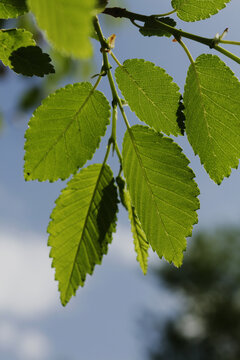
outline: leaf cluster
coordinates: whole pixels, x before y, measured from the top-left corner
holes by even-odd
[[[96,264],[100,264],[112,240],[112,235],[116,228],[118,205],[120,201],[128,212],[138,261],[145,275],[147,271],[148,249],[152,248],[158,255],[178,267],[182,264],[183,252],[186,248],[186,238],[192,234],[193,225],[197,223],[198,198],[199,190],[194,179],[195,175],[189,166],[189,161],[180,148],[169,136],[180,136],[186,132],[188,140],[210,177],[218,184],[231,173],[231,168],[237,168],[240,156],[240,83],[231,70],[217,55],[202,54],[195,61],[183,41],[184,37],[200,42],[240,63],[240,59],[220,46],[221,42],[239,44],[222,40],[224,34],[211,39],[188,33],[178,29],[176,20],[168,16],[175,13],[183,21],[197,21],[205,19],[223,9],[229,1],[171,0],[172,9],[169,13],[148,16],[130,12],[120,8],[108,8],[106,0],[61,1],[51,0],[5,0],[0,2],[0,18],[17,17],[29,11],[35,16],[36,22],[53,48],[62,53],[78,59],[89,58],[93,53],[90,37],[94,36],[100,43],[103,63],[94,86],[87,82],[70,84],[50,94],[34,112],[26,132],[24,176],[26,180],[53,181],[72,177],[56,202],[48,228],[50,252],[58,281],[62,304],[66,305],[79,286],[83,286],[87,274],[92,274]],[[97,16],[98,12],[115,17],[124,17],[131,20],[143,36],[172,37],[182,46],[190,62],[183,95],[171,76],[163,68],[143,59],[127,59],[122,65],[113,52],[115,35],[104,38]],[[23,29],[0,30],[0,57],[4,65],[26,76],[42,76],[55,73],[50,57],[39,48],[30,32]],[[88,160],[92,159],[110,122],[112,127],[105,156],[102,163],[85,167]],[[126,131],[120,152],[116,130],[119,109],[126,127]],[[112,95],[110,102],[97,88],[103,76],[108,80]],[[143,124],[130,126],[123,105],[129,106]],[[107,163],[111,148],[115,154],[120,167],[118,174],[114,174]],[[114,76],[109,61],[110,55],[117,64]]]

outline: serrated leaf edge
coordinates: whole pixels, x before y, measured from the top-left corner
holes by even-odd
[[[236,162],[236,165],[228,166],[227,173],[217,179],[213,178],[211,174],[212,172],[213,171],[209,171],[209,169],[207,165],[202,161],[199,155],[199,152],[194,149],[193,150],[195,155],[199,157],[200,162],[204,167],[206,171],[209,175],[212,180],[218,185],[220,185],[225,178],[229,178],[233,169],[238,169],[239,163],[239,158],[235,158]],[[196,75],[198,85],[200,93],[201,93],[201,87],[199,83],[198,76],[198,74],[195,66],[200,59],[205,58],[213,58],[217,59],[219,63],[220,63],[231,73],[232,77],[236,79],[239,82],[238,78],[235,75],[231,68],[226,65],[217,55],[207,54],[200,54],[195,61],[194,66],[192,63],[188,69],[188,73],[189,73],[190,70],[192,66]],[[183,109],[183,111],[186,118],[186,109]],[[213,156],[216,157],[215,151],[211,151],[213,152]],[[213,138],[212,137],[209,133],[209,140]],[[185,93],[186,84],[185,82],[184,91]],[[205,113],[205,111],[203,108],[203,113]],[[186,133],[187,135],[187,132],[185,128]],[[187,77],[189,76],[188,75],[187,73]]]
[[[187,237],[191,237],[192,235],[193,226],[198,223],[198,216],[197,212],[200,208],[200,202],[198,198],[200,191],[196,182],[194,179],[196,176],[191,168],[187,165],[186,168],[190,170],[192,176],[188,178],[193,181],[196,186],[196,194],[194,197],[196,200],[196,208],[194,209],[195,213],[195,220],[189,228],[190,229],[186,229],[186,232],[185,239],[187,239]],[[176,143],[172,139],[162,135],[162,134],[158,133],[153,129],[146,126],[139,125],[135,125],[133,126],[127,130],[130,137],[131,139],[133,136],[131,129],[134,128],[144,128],[149,132],[153,132],[159,136],[160,136],[165,139],[169,142],[175,144],[179,150],[180,154],[186,159],[188,164],[191,162],[189,160],[183,152],[183,149]],[[177,267],[181,266],[181,264],[177,264],[172,261],[174,260],[167,260],[164,254],[160,255],[158,254],[160,260],[163,256],[171,265],[172,263]],[[185,245],[185,246],[182,250],[182,255],[186,250],[187,246],[187,242],[186,240]],[[154,252],[156,249],[150,244]],[[134,148],[136,148],[135,144],[134,146],[133,144]],[[136,156],[139,158],[139,155]],[[140,162],[141,164],[141,160],[140,158]],[[143,169],[144,171],[145,173],[145,169]],[[133,141],[132,142],[134,145]],[[127,186],[128,188],[128,183]]]
[[[208,19],[213,16],[217,14],[218,14],[219,11],[223,10],[226,6],[231,0],[225,0],[225,3],[223,7],[219,9],[216,9],[216,12],[214,12],[210,14],[208,15],[210,16],[205,17],[201,17],[197,19],[191,20],[185,20],[180,16],[179,15],[179,9],[178,9],[173,6],[173,2],[174,0],[171,1],[171,2],[173,9],[175,9],[177,13],[177,15],[182,21],[189,22],[195,22],[204,20]]]
[[[115,75],[116,80],[119,87],[120,88],[118,79],[117,70],[119,68],[123,69],[128,75],[132,80],[135,84],[137,82],[136,81],[128,71],[125,66],[128,62],[135,61],[145,64],[151,64],[154,70],[155,69],[160,69],[164,75],[166,75],[171,81],[170,83],[174,85],[178,89],[175,94],[181,95],[179,91],[180,89],[177,84],[173,81],[173,79],[166,71],[166,70],[156,65],[152,62],[142,59],[132,58],[134,59],[128,59],[124,61],[121,67],[120,66],[116,68]],[[176,120],[176,132],[171,132],[173,133],[167,132],[163,132],[167,135],[172,135],[176,136],[181,135],[181,133]],[[139,86],[140,89],[146,98],[156,107],[155,103],[143,92],[141,87]],[[132,110],[132,109],[128,103],[128,105],[133,113],[134,112],[135,114],[139,119],[141,121],[144,123],[138,116],[135,110]],[[158,108],[158,112],[159,110],[163,116],[166,117],[164,113],[162,113],[161,109]],[[124,91],[120,90],[123,96],[124,98]],[[156,130],[151,126],[152,129]]]
[[[81,240],[80,240],[77,248],[76,253],[75,259],[73,263],[72,270],[73,272],[74,264],[76,261],[76,257],[79,250],[80,244],[83,237],[84,230],[90,211],[93,201],[95,195],[97,190],[97,187],[100,181],[104,168],[106,168],[112,176],[112,179],[114,179],[111,169],[107,164],[103,164],[101,167],[95,187],[93,194],[90,201],[88,210],[82,231]],[[50,221],[47,230],[49,236],[47,245],[51,248],[49,255],[49,257],[53,259],[51,265],[51,267],[55,269],[54,262],[55,257],[51,255],[52,246],[51,243],[50,238],[52,235],[49,229],[50,227],[50,222],[54,220],[54,215],[56,207],[62,195],[66,191],[69,184],[74,178],[70,179],[65,188],[61,190],[59,197],[55,201],[55,206],[50,216]],[[79,286],[83,287],[87,277],[87,275],[92,275],[96,265],[100,265],[99,263],[95,263],[91,268],[91,272],[89,274],[88,271],[82,279],[82,284],[73,288],[73,295],[68,299],[64,301],[60,295],[62,305],[65,307],[70,300],[72,296],[76,296],[76,293],[79,288]],[[111,243],[113,238],[113,234],[116,233],[117,224],[117,220],[118,206],[116,212],[114,221],[112,222],[111,235],[107,234],[110,238],[109,244]],[[61,291],[60,280],[57,278],[55,270],[54,280],[58,281],[58,290],[61,296]],[[81,172],[85,172],[88,168],[93,167],[100,164],[94,164],[82,169],[81,168]],[[106,251],[101,255],[107,255],[108,247],[106,247]],[[69,290],[70,282],[69,280],[68,288]],[[71,274],[70,279],[72,275],[71,271]]]
[[[69,128],[71,125],[76,119],[76,117],[87,103],[91,96],[96,92],[105,100],[108,105],[108,120],[106,123],[106,129],[110,122],[110,118],[111,114],[109,102],[108,101],[103,93],[97,90],[94,90],[91,83],[87,82],[80,82],[82,83],[69,84],[62,88],[58,89],[53,93],[48,96],[42,101],[40,106],[34,111],[28,125],[28,129],[26,130],[24,138],[25,138],[25,140],[24,149],[25,151],[24,160],[26,164],[26,154],[27,148],[26,150],[27,137],[31,127],[32,122],[35,118],[38,111],[39,107],[44,106],[46,102],[50,99],[54,98],[58,93],[63,91],[64,89],[68,89],[76,87],[80,85],[83,86],[83,85],[91,87],[91,90],[89,94],[84,102],[81,106],[78,111],[74,116],[72,121],[68,124],[67,128]],[[32,180],[36,180],[40,182],[45,181],[53,182],[57,180],[57,179],[48,179],[42,180],[38,178],[39,179],[32,179],[29,177],[31,176],[26,174],[25,169],[25,163],[24,166],[24,176],[26,181]],[[99,137],[99,140],[97,145],[96,150],[99,148],[101,141],[101,137]],[[59,177],[58,179],[65,180],[70,176],[66,177]],[[80,165],[75,168],[77,169],[72,174],[76,173],[80,167]],[[95,152],[93,152],[92,156],[86,161],[91,160],[94,155]],[[35,166],[34,170],[39,165],[40,161],[39,161],[37,166]],[[44,158],[47,156],[45,154]],[[42,157],[41,161],[43,160],[43,158]],[[60,137],[61,136],[59,136],[58,141]],[[48,154],[50,150],[49,149]]]

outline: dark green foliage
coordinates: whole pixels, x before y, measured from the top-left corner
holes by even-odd
[[[23,15],[24,13],[28,11],[26,0],[1,0],[0,3],[0,18],[5,19],[11,18],[15,18],[19,16],[19,15]]]
[[[15,72],[27,76],[36,76],[43,77],[43,76],[51,73],[55,73],[54,66],[50,63],[52,58],[47,54],[42,52],[41,48],[37,46],[30,46],[26,47],[21,47],[11,53],[9,59],[11,63],[11,66]]]
[[[165,18],[151,18],[145,22],[143,27],[139,29],[140,33],[145,36],[156,36],[163,37],[161,36],[171,37],[171,33],[167,32],[167,31],[162,29],[159,25],[159,21],[166,24],[171,26],[174,27],[176,26],[176,23],[174,19],[167,17],[163,17]]]
[[[179,105],[176,113],[177,117],[177,122],[180,129],[182,135],[184,135],[185,129],[185,116],[184,111],[185,107],[183,103],[183,99],[182,96],[180,96],[179,101]]]

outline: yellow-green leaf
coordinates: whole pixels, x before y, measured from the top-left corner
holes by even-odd
[[[9,59],[11,53],[21,47],[34,46],[35,42],[32,37],[31,33],[23,29],[11,29],[9,30],[0,30],[0,59],[3,63],[6,66],[10,66],[8,67],[12,68],[11,62]]]
[[[199,207],[199,202],[197,198],[199,191],[197,186],[193,179],[195,175],[188,165],[189,161],[182,153],[182,149],[169,138],[167,138],[149,128],[137,125],[127,130],[124,138],[123,147],[123,169],[132,203],[138,216],[147,239],[150,244],[160,257],[164,256],[166,260],[173,263],[177,266],[182,265],[183,251],[186,247],[186,237],[191,235],[193,226],[197,221],[197,215],[196,211]]]
[[[40,28],[46,32],[47,39],[56,49],[65,54],[78,58],[89,58],[92,54],[92,47],[89,38],[92,31],[92,17],[94,13],[95,4],[95,0],[86,0],[88,1],[78,0],[28,0],[29,7],[36,17],[37,22]]]
[[[107,253],[108,245],[112,240],[112,233],[116,230],[117,196],[117,192],[112,173],[109,167],[96,164],[84,169],[72,178],[60,195],[56,202],[56,206],[51,215],[51,221],[48,226],[49,238],[48,245],[52,247],[50,255],[53,259],[52,265],[56,270],[55,277],[59,282],[59,288],[62,305],[65,305],[76,292],[79,286],[83,286],[87,275],[93,273],[95,265],[101,263],[103,255]]]
[[[209,175],[216,183],[220,184],[224,177],[228,177],[231,173],[231,169],[238,167],[240,155],[240,83],[228,66],[216,56],[203,54],[197,58],[195,64],[191,64],[189,68],[184,93],[185,119],[186,132],[188,139],[194,150],[195,154],[199,155],[201,161]]]
[[[37,179],[41,181],[47,180],[54,181],[60,178],[65,179],[75,172],[87,162],[93,155],[100,143],[101,137],[105,134],[106,128],[110,120],[110,107],[108,102],[104,95],[98,91],[94,91],[91,83],[77,83],[58,90],[43,101],[42,105],[35,111],[29,123],[29,127],[26,132],[25,153],[25,180],[32,180]]]

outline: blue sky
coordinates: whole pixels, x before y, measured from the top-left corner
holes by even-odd
[[[136,261],[127,216],[121,208],[119,215],[118,230],[101,267],[97,266],[93,277],[88,277],[85,288],[81,288],[65,309],[60,305],[57,285],[48,255],[46,228],[54,202],[65,183],[58,182],[53,184],[36,182],[26,183],[23,178],[24,134],[27,127],[27,119],[16,118],[12,105],[29,82],[13,73],[8,80],[1,80],[0,87],[1,106],[6,118],[4,129],[0,137],[0,151],[1,155],[0,168],[0,223],[1,227],[0,238],[0,358],[7,360],[73,360],[77,359],[90,360],[144,360],[144,340],[138,322],[145,309],[155,309],[162,315],[172,311],[177,305],[164,290],[159,296],[151,275],[143,276]],[[210,180],[189,146],[185,138],[176,139],[190,160],[201,192],[200,198],[199,223],[194,229],[194,233],[204,227],[213,227],[221,224],[238,224],[240,217],[240,170],[233,170],[231,177],[218,186]],[[179,45],[166,38],[143,38],[127,20],[115,20],[123,25],[112,28],[106,26],[104,30],[106,36],[116,32],[116,46],[115,53],[121,62],[128,58],[144,58],[166,69],[183,91],[189,61]],[[237,0],[232,0],[225,10],[208,20],[192,24],[184,23],[178,20],[178,27],[199,34],[211,37],[229,27],[228,39],[239,40],[239,21],[240,5]],[[125,5],[131,10],[148,14],[169,11],[170,1],[138,0],[138,7],[133,1],[125,1]],[[209,51],[206,47],[186,41],[194,57]],[[240,66],[228,59],[220,56],[239,77]],[[107,142],[103,143],[94,160],[100,163]],[[95,42],[97,70],[101,65],[100,53]],[[99,88],[109,95],[108,85],[105,78]],[[118,129],[121,137],[125,130],[123,122],[119,116]],[[137,121],[134,114],[126,110],[132,125]],[[161,262],[155,255],[151,253],[150,262]],[[240,47],[231,49],[240,56]],[[114,158],[109,161],[115,169]]]

